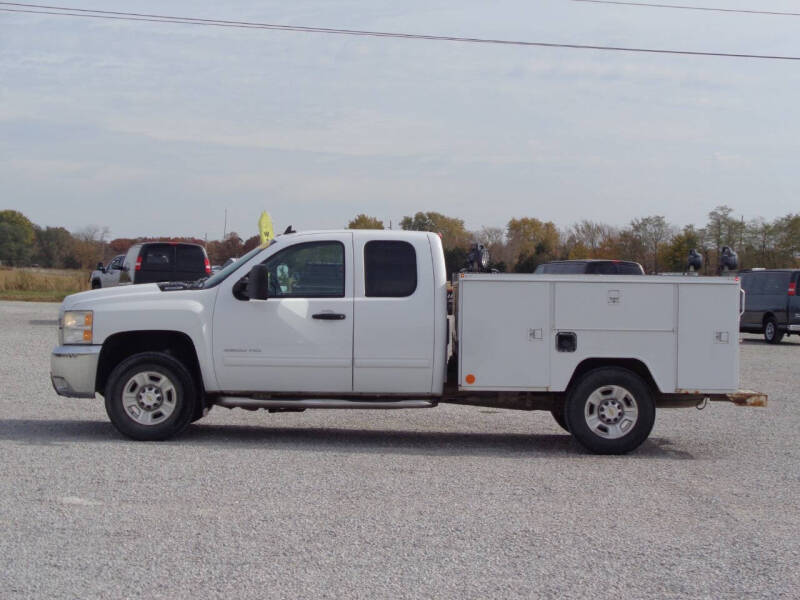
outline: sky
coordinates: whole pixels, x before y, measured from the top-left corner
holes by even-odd
[[[397,226],[402,216],[433,210],[464,220],[468,228],[503,227],[513,217],[533,217],[565,227],[584,218],[622,226],[634,218],[659,214],[677,226],[706,223],[708,211],[725,203],[739,217],[773,219],[799,210],[800,62],[642,54],[342,36],[0,13],[0,209],[19,210],[40,226],[63,226],[74,232],[92,224],[109,228],[111,237],[170,236],[222,237],[224,227],[246,237],[256,234],[260,211],[269,211],[278,230],[340,228],[361,212]],[[532,41],[800,56],[800,17],[705,12],[593,4],[568,0],[520,1],[355,1],[57,0],[60,6],[283,24]],[[692,0],[695,5],[800,12],[793,0],[748,1]]]

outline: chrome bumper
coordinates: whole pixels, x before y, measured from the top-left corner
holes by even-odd
[[[62,396],[77,398],[93,398],[95,394],[95,383],[99,356],[102,346],[96,345],[83,346],[79,345],[62,345],[55,348],[51,355],[51,381],[56,393]]]
[[[789,324],[787,328],[789,330],[787,331],[796,332],[800,332],[800,324]]]

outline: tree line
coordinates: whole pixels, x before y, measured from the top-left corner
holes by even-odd
[[[467,230],[462,219],[433,212],[418,212],[401,220],[400,225],[403,230],[433,231],[441,235],[449,273],[464,267],[470,245],[476,241],[489,248],[493,267],[501,271],[531,273],[540,263],[563,259],[600,258],[631,260],[641,263],[648,273],[685,271],[689,250],[696,249],[704,258],[703,274],[716,274],[719,255],[724,246],[737,250],[740,268],[760,267],[779,268],[800,266],[800,214],[789,214],[769,222],[760,217],[746,221],[727,206],[719,206],[708,213],[708,220],[703,226],[689,225],[678,228],[659,215],[636,218],[623,228],[596,221],[582,220],[562,230],[552,222],[530,217],[514,217],[504,227],[484,227],[476,231]],[[229,258],[240,256],[259,244],[258,234],[243,240],[235,231],[227,234],[224,239],[208,241],[193,237],[149,238],[110,238],[108,227],[89,226],[73,233],[62,227],[39,227],[18,211],[4,209],[0,214],[0,264],[14,266],[37,265],[46,268],[91,269],[99,262],[106,262],[116,255],[125,253],[134,243],[157,240],[198,243],[205,246],[212,264],[221,264]],[[383,229],[385,224],[380,219],[359,213],[346,226],[352,229]]]
[[[747,221],[735,215],[733,208],[722,205],[709,212],[707,221],[703,226],[687,225],[681,228],[669,223],[664,216],[656,215],[632,219],[628,225],[621,227],[584,219],[562,230],[552,222],[530,217],[516,217],[509,220],[505,228],[483,227],[475,232],[467,230],[462,219],[446,216],[436,212],[419,212],[403,218],[400,224],[403,230],[435,231],[441,234],[449,273],[464,267],[471,243],[478,242],[486,246],[490,253],[492,267],[500,271],[523,273],[533,272],[538,265],[553,260],[598,258],[639,261],[647,273],[685,272],[690,250],[696,249],[703,257],[702,274],[716,274],[720,254],[726,245],[738,253],[740,269],[753,267],[784,268],[800,266],[800,213],[786,215],[770,222],[760,217]],[[361,213],[348,223],[349,228],[383,229],[383,221]]]
[[[239,256],[260,244],[260,237],[256,235],[244,240],[235,232],[228,233],[224,239],[208,241],[194,237],[146,237],[109,239],[109,228],[93,225],[71,232],[63,227],[41,227],[33,223],[19,211],[3,210],[0,214],[0,265],[24,267],[33,265],[45,268],[76,269],[93,269],[98,262],[106,263],[116,255],[123,254],[134,244],[149,241],[162,241],[195,243],[205,246],[212,264],[221,264],[229,258]]]

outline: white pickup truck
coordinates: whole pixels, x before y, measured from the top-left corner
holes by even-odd
[[[51,379],[57,394],[74,397],[104,396],[107,413],[119,432],[137,440],[159,440],[174,436],[215,406],[295,412],[311,408],[423,408],[449,403],[551,412],[558,423],[593,453],[625,453],[641,445],[653,428],[656,407],[695,406],[709,398],[753,406],[766,404],[765,395],[738,390],[740,288],[737,280],[723,278],[539,275],[461,273],[457,276],[453,318],[447,315],[447,276],[440,238],[434,233],[348,230],[284,234],[207,279],[190,284],[148,284],[83,292],[65,298],[59,314],[59,343],[51,357]]]

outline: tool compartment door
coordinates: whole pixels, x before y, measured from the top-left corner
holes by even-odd
[[[737,390],[739,383],[739,348],[738,334],[739,286],[732,284],[687,284],[679,286],[678,380],[678,389],[684,391],[724,392]]]
[[[459,285],[459,386],[465,390],[546,390],[549,385],[549,346],[551,339],[551,284],[547,282],[513,281],[486,281],[462,279]]]

